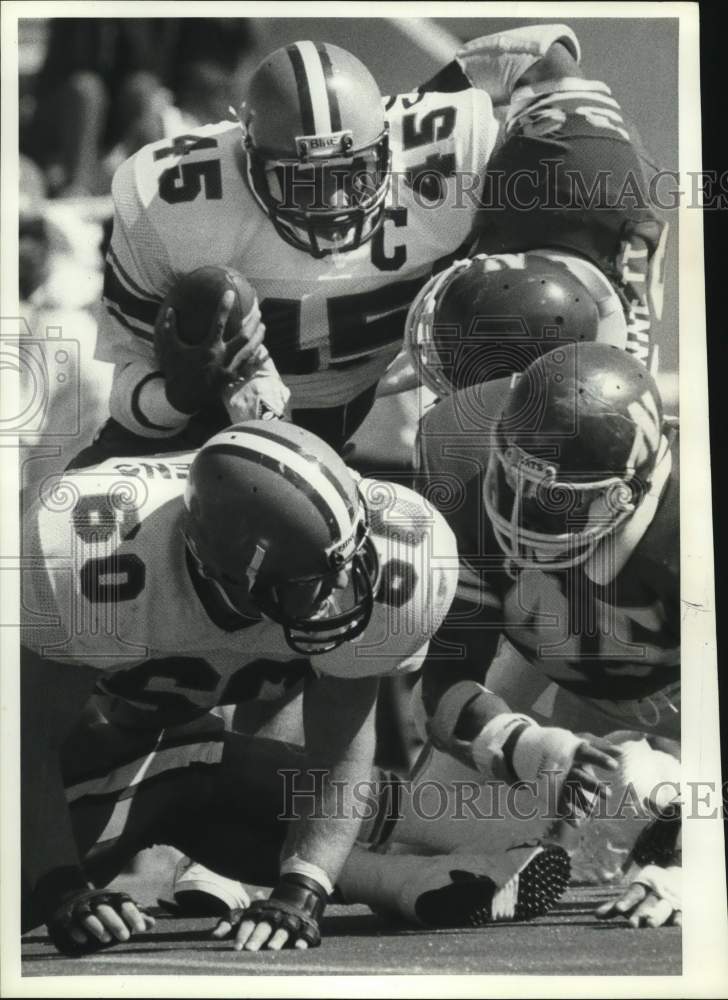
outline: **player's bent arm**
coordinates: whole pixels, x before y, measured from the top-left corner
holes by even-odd
[[[262,948],[277,950],[284,947],[306,948],[320,944],[319,922],[327,900],[353,846],[360,826],[354,793],[357,783],[369,781],[375,748],[374,715],[378,682],[376,676],[349,680],[325,676],[312,679],[304,690],[303,708],[307,768],[323,772],[320,798],[317,788],[314,801],[304,794],[293,805],[296,816],[283,849],[279,882],[267,900],[257,900],[241,913],[235,912],[229,921],[237,949],[256,951]]]
[[[294,830],[284,853],[288,851],[316,865],[325,871],[331,884],[335,883],[356,837],[359,825],[353,788],[356,782],[367,781],[370,776],[375,747],[374,715],[379,681],[376,676],[352,679],[321,675],[311,680],[304,689],[303,710],[306,751],[311,765],[326,771],[322,787],[323,798],[320,818],[308,815]]]
[[[462,681],[470,681],[477,684],[482,684],[497,651],[501,635],[500,612],[496,607],[477,607],[477,622],[472,620],[474,605],[469,601],[457,595],[431,642],[423,665],[422,682],[423,705],[429,718],[433,716],[441,699],[450,688]]]
[[[565,25],[549,25],[526,26],[477,38],[463,45],[456,53],[455,59],[421,89],[428,90],[457,91],[469,86],[484,90],[489,94],[494,105],[507,105],[516,87],[541,81],[581,75],[578,68],[581,54],[578,40],[572,29]]]
[[[61,765],[60,748],[68,732],[77,721],[92,689],[98,672],[81,664],[52,662],[26,648],[21,649],[21,860],[23,891],[23,930],[45,923],[52,942],[59,951],[70,956],[82,955],[130,938],[132,934],[149,930],[154,924],[154,919],[139,909],[133,899],[125,893],[96,889],[86,878],[75,839],[66,798]]]
[[[487,621],[482,607],[478,616],[478,627],[465,628],[452,620],[455,616],[459,622],[468,603],[458,598],[437,635],[423,668],[422,685],[422,700],[425,711],[427,734],[435,747],[471,767],[484,777],[493,777],[510,782],[535,780],[540,772],[550,770],[556,773],[559,786],[569,778],[595,793],[598,786],[579,770],[587,763],[613,770],[619,751],[561,728],[540,726],[529,716],[513,712],[505,701],[482,683],[495,656],[500,636],[498,615],[494,610]],[[446,641],[457,647],[462,655],[444,660],[431,654]]]
[[[47,922],[67,893],[88,889],[73,832],[64,789],[59,751],[63,741],[80,714],[93,689],[97,674],[92,668],[73,663],[57,663],[47,660],[26,647],[21,647],[21,829],[23,881],[30,898],[24,901],[37,920]]]
[[[152,438],[166,438],[180,433],[189,420],[189,415],[178,410],[168,401],[164,376],[153,360],[147,361],[139,359],[116,365],[109,402],[109,409],[111,417],[135,435]]]
[[[182,430],[190,416],[171,406],[166,396],[164,384],[158,377],[159,366],[155,363],[153,344],[154,327],[163,297],[173,280],[174,274],[168,251],[151,222],[137,190],[136,161],[144,150],[117,169],[112,184],[112,195],[115,208],[111,243],[106,257],[102,300],[105,312],[99,324],[96,358],[115,364],[110,407],[112,417],[133,433],[147,437],[168,437]]]

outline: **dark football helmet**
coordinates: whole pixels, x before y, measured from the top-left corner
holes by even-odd
[[[631,516],[646,496],[659,460],[666,454],[669,444],[663,432],[663,410],[659,391],[653,377],[639,361],[614,347],[591,343],[566,346],[547,353],[514,378],[503,409],[493,432],[483,491],[485,507],[499,545],[516,565],[552,570],[573,566],[589,558],[598,543]]]
[[[300,41],[276,50],[265,58],[251,79],[247,100],[239,112],[244,131],[249,183],[254,194],[284,240],[316,257],[353,249],[372,237],[382,220],[384,204],[390,182],[389,130],[378,85],[365,66],[348,51],[327,43]]]
[[[597,341],[626,347],[627,331],[621,302],[605,276],[586,261],[555,252],[531,251],[512,255],[482,255],[459,261],[433,277],[420,291],[409,310],[404,334],[407,347],[422,384],[441,397],[460,389],[522,371],[539,356],[561,344]]]
[[[185,497],[185,533],[187,544],[202,575],[216,583],[229,604],[244,615],[252,607],[282,625],[290,647],[307,655],[326,652],[362,633],[370,620],[380,575],[378,556],[368,530],[367,511],[354,478],[338,455],[315,435],[291,424],[275,421],[250,421],[233,426],[211,438],[199,451],[191,466]]]

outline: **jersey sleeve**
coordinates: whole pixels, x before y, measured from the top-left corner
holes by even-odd
[[[465,211],[477,202],[484,172],[495,146],[499,130],[489,95],[481,90],[471,88],[455,93],[422,90],[389,98],[384,103],[390,127],[390,142],[397,155],[392,165],[398,181],[402,179],[411,186],[418,196],[426,199],[438,198],[437,178],[455,178],[458,197],[455,210]]]
[[[653,169],[609,88],[604,82],[567,78],[516,89],[506,117],[504,141],[492,158],[484,187],[478,249],[489,254],[550,247],[580,254],[593,262],[608,276],[622,300],[628,329],[627,351],[649,364],[653,318],[659,318],[662,306],[662,272],[667,229],[652,207],[648,177]]]
[[[370,525],[380,560],[380,580],[370,623],[362,636],[313,661],[316,672],[342,677],[386,676],[415,671],[423,664],[431,639],[445,619],[457,587],[458,563],[457,549],[453,533],[442,516],[412,491],[398,485],[365,479],[361,487],[368,499]]]
[[[106,256],[102,300],[104,309],[99,326],[96,357],[115,364],[109,407],[111,416],[131,432],[143,437],[164,438],[178,433],[189,417],[174,409],[166,399],[164,380],[156,364],[153,346],[154,325],[163,297],[174,278],[168,251],[152,222],[138,190],[137,175],[150,166],[154,155],[153,147],[145,147],[117,169],[112,184],[114,211],[112,239]]]
[[[149,640],[156,638],[149,623],[154,609],[149,587],[153,558],[149,551],[155,540],[137,540],[144,519],[177,494],[180,488],[176,480],[145,481],[136,476],[123,474],[116,459],[91,469],[52,478],[44,484],[41,493],[23,519],[21,640],[28,649],[55,662],[79,662],[102,671],[142,662],[150,656]]]

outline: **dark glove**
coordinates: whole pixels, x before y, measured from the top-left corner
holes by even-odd
[[[112,945],[131,936],[132,930],[145,930],[153,926],[154,920],[136,905],[131,896],[123,892],[111,892],[100,888],[71,892],[52,915],[47,924],[49,937],[60,953],[73,957],[92,953]],[[110,939],[104,942],[90,930],[88,922],[93,917]],[[114,918],[112,928],[108,918],[104,919],[104,913],[99,913],[99,907],[109,907],[113,912]],[[83,936],[85,941],[75,940]]]
[[[272,928],[271,938],[278,928],[288,931],[288,939],[284,947],[292,947],[299,938],[305,940],[309,947],[317,947],[321,942],[319,923],[328,897],[322,886],[313,879],[296,873],[290,873],[282,876],[278,885],[269,898],[255,900],[245,909],[232,910],[230,917],[231,929],[228,936],[235,937],[238,929],[243,922],[250,921],[256,925],[267,922]]]
[[[263,341],[265,329],[261,322],[240,321],[236,330],[230,332],[227,328],[235,323],[235,316],[229,317],[235,303],[234,292],[228,291],[222,297],[215,315],[206,334],[197,332],[194,339],[181,337],[177,314],[173,308],[163,306],[155,326],[155,348],[158,363],[164,376],[167,399],[173,407],[183,413],[191,414],[219,401],[222,389],[237,379],[257,353]]]

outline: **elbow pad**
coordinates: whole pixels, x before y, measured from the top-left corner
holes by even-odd
[[[563,43],[575,60],[579,63],[581,56],[580,46],[575,34],[567,25],[534,25],[521,27],[475,39],[462,46],[456,54],[456,60],[474,87],[486,91],[490,96],[494,105],[508,104],[519,79],[546,54],[549,48],[556,42]]]

